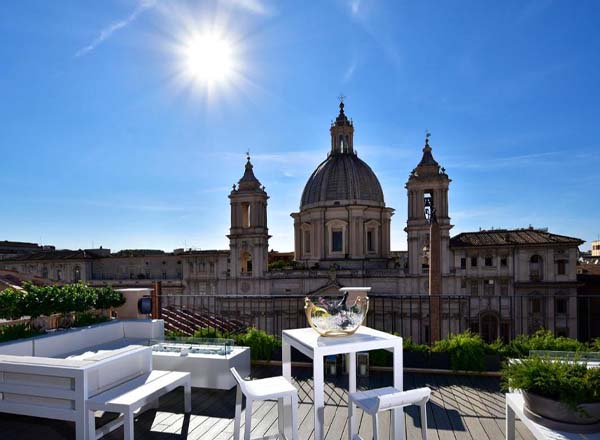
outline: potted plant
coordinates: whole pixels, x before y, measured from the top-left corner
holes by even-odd
[[[524,359],[517,359],[507,363],[502,370],[504,390],[517,389],[522,391],[526,413],[535,417],[537,422],[544,423],[544,419],[553,422],[564,424],[563,429],[575,426],[600,424],[600,367],[588,367],[586,363],[575,360],[566,360],[552,359],[548,357],[532,356]]]

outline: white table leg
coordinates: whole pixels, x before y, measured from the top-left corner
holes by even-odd
[[[348,363],[349,385],[349,394],[356,392],[356,352],[348,353]],[[348,399],[349,416],[348,425],[348,440],[353,440],[356,428],[355,405]]]
[[[184,385],[184,409],[185,413],[190,413],[192,409],[191,408],[191,380],[188,380]]]
[[[403,351],[402,344],[398,344],[393,347],[393,365],[394,387],[400,391],[403,391]],[[404,412],[402,407],[392,410],[393,414],[392,426],[393,438],[396,440],[400,440],[404,439]]]
[[[282,342],[282,374],[287,380],[291,382],[291,346],[287,343],[285,339]]]
[[[124,440],[134,440],[134,416],[133,411],[129,411],[129,412],[124,414]]]
[[[508,403],[508,402],[505,403],[506,411],[505,430],[506,436],[506,440],[515,440],[515,413]]]
[[[284,430],[285,437],[288,439],[292,438],[292,427],[291,429],[292,422],[291,418],[292,402],[287,397],[286,399],[282,399],[282,403],[280,406],[281,411],[280,415],[282,423]],[[291,367],[291,346],[284,339],[282,342],[282,375],[292,384]]]
[[[313,390],[314,412],[314,440],[324,440],[324,374],[323,365],[324,359],[322,355],[315,355],[313,362]]]

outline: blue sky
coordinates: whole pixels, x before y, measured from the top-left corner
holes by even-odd
[[[600,156],[598,125],[600,118],[600,3],[593,1],[521,1],[483,2],[377,1],[269,2],[265,0],[206,1],[198,2],[115,0],[98,1],[5,1],[0,16],[0,128],[2,208],[0,239],[42,242],[65,248],[109,247],[115,250],[126,248],[226,248],[229,219],[228,192],[243,172],[245,150],[250,149],[256,174],[268,190],[271,248],[293,250],[292,212],[297,210],[304,182],[329,149],[329,123],[337,114],[337,95],[346,94],[346,112],[355,122],[355,147],[380,178],[388,205],[397,210],[392,222],[392,250],[405,249],[406,194],[404,185],[412,168],[419,162],[425,131],[430,130],[434,155],[452,179],[449,205],[455,233],[493,227],[547,227],[553,232],[586,239],[585,250],[600,233]],[[211,87],[182,75],[181,48],[195,32],[219,32],[232,46],[235,74]]]

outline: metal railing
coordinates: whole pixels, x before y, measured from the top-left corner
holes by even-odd
[[[434,298],[427,295],[386,295],[370,294],[369,312],[365,324],[373,328],[391,333],[397,333],[418,343],[431,343],[432,317],[437,316],[441,337],[470,330],[481,335],[485,340],[490,341],[500,338],[507,342],[521,334],[530,334],[541,328],[547,329],[558,335],[587,340],[600,335],[600,296],[548,295],[496,296],[442,295]],[[272,335],[280,336],[282,330],[308,326],[304,311],[304,295],[162,295],[159,300],[161,309],[168,308],[171,312],[179,310],[200,315],[207,322],[223,323],[232,322],[263,330]]]

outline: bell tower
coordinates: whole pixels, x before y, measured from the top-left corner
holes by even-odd
[[[409,274],[414,276],[425,275],[428,271],[428,251],[430,247],[430,226],[427,217],[434,216],[439,226],[439,237],[440,243],[436,243],[441,251],[440,259],[442,276],[448,274],[450,265],[449,244],[449,232],[451,228],[448,205],[448,191],[451,180],[446,173],[444,168],[439,166],[433,157],[429,141],[430,134],[427,132],[422,158],[417,167],[413,169],[405,186],[408,194],[408,218],[405,230],[407,232],[409,260]]]
[[[268,196],[265,189],[254,175],[252,164],[248,153],[244,174],[237,185],[234,184],[229,196],[231,209],[231,224],[229,237],[230,243],[230,277],[235,278],[262,278],[267,269],[268,259],[268,239],[269,239],[267,223],[267,204]]]

